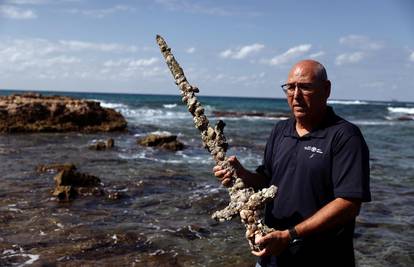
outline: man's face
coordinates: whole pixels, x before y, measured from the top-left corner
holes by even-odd
[[[287,100],[294,116],[298,120],[304,120],[313,121],[318,116],[320,116],[325,109],[326,105],[326,101],[329,95],[329,81],[321,81],[319,78],[315,76],[314,66],[307,64],[298,64],[289,72],[287,83],[291,85],[287,93]]]

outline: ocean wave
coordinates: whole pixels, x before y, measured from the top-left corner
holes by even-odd
[[[187,120],[192,117],[188,112],[169,110],[171,109],[158,108],[154,108],[144,107],[136,108],[130,107],[126,105],[121,104],[114,108],[123,115],[128,121],[128,123],[132,123],[133,125],[148,124],[156,124],[169,125],[173,124],[178,120]],[[115,104],[112,105],[115,106]]]
[[[364,105],[369,103],[365,101],[355,100],[327,100],[328,104],[334,104],[351,105]]]
[[[110,108],[114,109],[118,111],[120,109],[127,109],[128,107],[128,106],[122,103],[118,103],[108,102],[102,100],[96,99],[88,99],[92,101],[100,102],[100,106],[104,108]]]
[[[390,113],[392,113],[407,114],[414,115],[414,108],[400,107],[389,107],[387,108]]]
[[[142,159],[156,162],[172,164],[192,164],[196,163],[200,164],[211,164],[213,161],[207,153],[204,154],[206,155],[200,156],[188,155],[181,151],[178,151],[172,155],[168,158],[162,158],[159,156],[153,154],[154,150],[154,149],[150,148],[134,153],[119,153],[118,156],[122,159],[131,160],[138,159]]]
[[[393,121],[387,121],[377,120],[373,121],[367,120],[353,120],[351,122],[357,125],[365,125],[370,126],[381,125],[385,125],[390,126],[395,125],[395,122]]]
[[[214,120],[233,121],[247,120],[248,121],[260,121],[258,120],[265,121],[276,121],[289,119],[289,117],[271,117],[253,116],[242,116],[240,117],[213,117],[210,119]]]
[[[163,107],[169,109],[173,108],[177,106],[177,104],[163,104]]]
[[[163,136],[166,135],[168,136],[173,134],[172,133],[168,131],[154,131],[149,134],[161,135]]]
[[[121,114],[125,116],[128,120],[128,122],[135,124],[142,124],[146,123],[153,124],[172,125],[178,120],[187,120],[191,119],[191,115],[187,112],[173,111],[167,111],[164,109],[158,109],[148,108],[142,107],[144,108],[130,109],[120,109]]]

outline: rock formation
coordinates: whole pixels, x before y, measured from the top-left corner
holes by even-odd
[[[77,172],[72,169],[64,169],[57,174],[54,178],[55,182],[55,188],[52,195],[57,197],[61,201],[68,201],[72,199],[78,195],[103,195],[103,191],[100,187],[100,179],[95,176],[83,173]]]
[[[175,135],[166,135],[150,134],[145,137],[137,140],[137,143],[144,146],[149,146],[153,147],[154,146],[163,148],[168,150],[175,151],[181,150],[184,148],[184,144],[177,140],[177,136]]]
[[[120,192],[113,189],[108,189],[103,186],[100,179],[96,176],[75,171],[77,170],[75,165],[71,163],[64,163],[62,164],[59,163],[55,164],[46,164],[38,165],[36,169],[37,173],[52,172],[59,172],[54,177],[55,187],[52,193],[59,201],[69,201],[74,199],[78,196],[103,196],[111,200],[117,200],[125,196]]]
[[[110,138],[106,140],[99,140],[88,146],[90,150],[96,150],[100,151],[101,150],[105,150],[110,149],[114,147],[114,139],[112,138]]]
[[[101,107],[99,102],[93,101],[76,99],[65,96],[43,96],[39,94],[31,93],[0,96],[0,133],[27,132],[65,132],[69,131],[92,132],[100,132],[117,131],[126,129],[127,123],[123,116],[113,109]]]
[[[157,34],[156,40],[167,64],[181,92],[182,100],[188,107],[188,111],[192,114],[195,126],[200,132],[204,147],[210,152],[216,162],[233,173],[231,180],[232,185],[228,190],[230,197],[230,203],[225,209],[215,212],[212,217],[217,220],[223,221],[232,219],[235,215],[239,214],[246,228],[246,236],[252,249],[257,251],[261,249],[255,242],[255,235],[264,235],[274,230],[265,225],[262,211],[266,202],[271,201],[275,196],[277,189],[274,185],[256,192],[251,188],[246,188],[242,179],[237,177],[236,172],[228,162],[225,154],[228,146],[223,131],[225,125],[223,121],[219,120],[214,128],[210,127],[208,119],[204,114],[204,109],[194,94],[200,92],[197,87],[190,85],[185,76],[183,70],[175,59],[164,39]]]
[[[42,164],[37,166],[36,168],[36,172],[41,173],[46,172],[55,171],[59,172],[65,170],[71,170],[75,171],[76,170],[76,166],[72,163],[64,163],[62,164]]]

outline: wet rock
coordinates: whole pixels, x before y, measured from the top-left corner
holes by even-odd
[[[60,172],[65,170],[69,171],[70,170],[74,171],[76,170],[76,166],[72,163],[65,163],[61,164],[57,163],[59,164],[42,164],[37,166],[36,168],[36,172],[41,173],[55,171]]]
[[[137,141],[138,144],[145,146],[156,147],[160,147],[168,150],[175,151],[181,150],[184,148],[184,144],[177,140],[177,136],[175,135],[166,135],[150,134],[145,137],[138,140]]]
[[[151,248],[151,242],[143,235],[132,231],[107,234],[98,233],[96,234],[90,233],[86,233],[71,246],[65,250],[65,258],[60,261],[63,263],[78,262],[80,266],[101,266],[102,262],[106,264],[102,266],[126,266],[128,261],[125,257],[131,253],[140,253],[145,252]],[[114,263],[111,259],[115,259]],[[129,262],[133,262],[132,258]]]
[[[175,231],[174,235],[180,237],[190,240],[201,239],[207,237],[210,233],[210,231],[199,225],[193,224],[191,225],[185,226]]]
[[[67,170],[63,170],[57,174],[54,178],[55,182],[55,188],[52,194],[57,197],[61,201],[68,201],[74,198],[78,195],[86,196],[87,195],[104,195],[103,191],[100,187],[100,179],[95,176],[83,173],[76,172],[72,169]]]
[[[65,96],[43,96],[39,94],[28,93],[24,94],[15,94],[8,96],[0,96],[0,133],[29,132],[65,132],[69,131],[92,132],[99,132],[118,131],[126,129],[127,123],[123,116],[118,112],[113,109],[101,107],[99,102],[86,100],[77,99]]]
[[[397,120],[402,121],[407,121],[414,120],[414,116],[412,115],[405,115],[398,117]]]
[[[94,150],[99,150],[97,151],[110,149],[114,147],[114,139],[110,138],[104,141],[102,140],[99,140],[90,145],[89,144],[89,149]]]
[[[124,197],[124,194],[120,192],[114,191],[110,191],[112,192],[107,192],[106,197],[111,200],[118,200]]]

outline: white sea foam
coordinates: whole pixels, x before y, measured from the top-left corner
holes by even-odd
[[[173,108],[177,106],[177,104],[164,104],[163,107],[169,109]]]
[[[92,100],[101,102],[101,106],[107,108],[112,108],[121,113],[125,117],[126,117],[129,123],[136,124],[148,123],[153,124],[158,124],[160,121],[164,124],[168,124],[173,123],[173,120],[180,119],[187,119],[192,116],[187,112],[170,110],[178,105],[176,104],[166,104],[162,106],[165,108],[152,108],[144,107],[134,108],[122,103],[117,103],[107,102],[100,100],[94,99],[90,99]]]
[[[407,114],[414,115],[414,108],[400,107],[389,107],[387,108],[390,113],[392,113]]]
[[[272,121],[285,120],[290,118],[288,117],[282,117],[284,116],[279,117],[275,117],[257,116],[243,116],[239,117],[214,117],[215,120],[232,121],[246,120],[251,121],[256,121],[260,120],[265,121]]]
[[[90,100],[100,102],[101,107],[107,108],[111,108],[116,110],[119,111],[119,109],[123,109],[128,108],[128,106],[122,103],[118,103],[108,102],[102,100],[96,99],[88,99]]]
[[[21,248],[19,248],[19,251],[14,250],[12,249],[4,250],[2,254],[3,254],[2,258],[20,257],[29,258],[29,259],[22,263],[15,266],[21,267],[32,264],[37,260],[39,259],[40,255],[34,254],[28,254],[23,252],[25,251]]]
[[[166,134],[167,136],[172,135],[172,133],[168,131],[155,131],[153,132],[150,133],[152,134],[165,136]]]
[[[146,148],[146,149],[138,152],[132,153],[119,153],[118,156],[122,159],[132,160],[137,159],[142,159],[156,162],[174,164],[181,164],[185,163],[190,164],[196,163],[207,164],[211,164],[212,160],[207,153],[203,156],[186,155],[183,151],[178,151],[173,155],[170,156],[170,158],[163,159],[158,156],[153,154],[153,148]]]
[[[395,121],[391,121],[373,120],[354,120],[351,122],[357,125],[386,125],[388,126],[395,125],[396,122]]]
[[[191,115],[187,112],[172,111],[163,109],[146,108],[144,107],[142,108],[138,108],[134,109],[130,108],[125,109],[121,109],[118,111],[127,118],[129,122],[136,124],[143,124],[147,123],[154,124],[158,124],[169,125],[175,123],[175,121],[183,119],[187,120],[191,118]]]
[[[328,104],[334,104],[351,105],[364,105],[369,103],[365,101],[355,100],[327,100]]]

